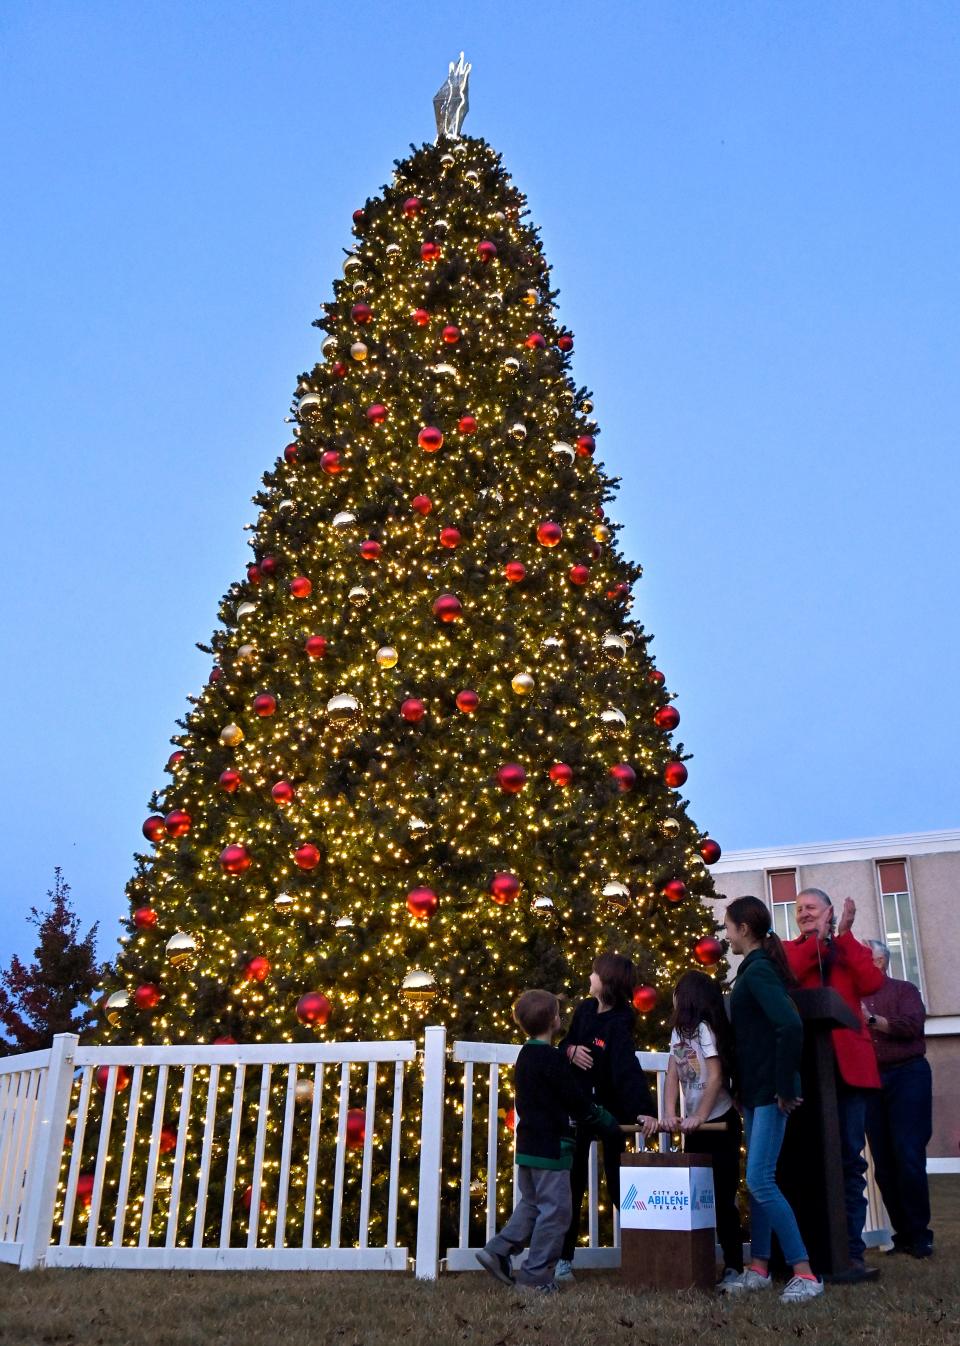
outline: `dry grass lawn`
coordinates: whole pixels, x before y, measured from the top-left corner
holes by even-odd
[[[335,1274],[48,1271],[25,1274],[0,1266],[0,1346],[396,1346],[402,1342],[476,1346],[692,1346],[699,1342],[772,1346],[797,1340],[807,1346],[889,1343],[893,1346],[957,1346],[960,1342],[960,1178],[933,1179],[938,1253],[927,1262],[870,1254],[882,1264],[882,1280],[874,1286],[829,1289],[822,1300],[800,1308],[782,1308],[771,1295],[733,1303],[698,1294],[638,1294],[624,1287],[614,1274],[593,1273],[554,1301],[532,1300],[497,1285],[482,1274],[449,1275],[436,1284],[424,1284],[402,1275]]]

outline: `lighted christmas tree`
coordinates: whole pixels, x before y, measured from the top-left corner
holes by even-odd
[[[706,865],[720,854],[686,814],[684,748],[671,737],[680,718],[649,653],[650,637],[631,610],[641,567],[623,557],[608,507],[617,485],[594,456],[599,429],[590,394],[571,379],[573,337],[558,319],[548,266],[524,199],[487,143],[459,135],[463,109],[448,98],[439,108],[440,138],[397,163],[391,183],[353,214],[354,243],[321,317],[321,360],[297,381],[293,436],[263,479],[247,575],[222,600],[210,679],[175,735],[169,783],[154,796],[144,832],[151,845],[129,886],[131,935],[116,964],[107,1041],[284,1041],[323,1032],[338,1039],[418,1036],[425,1021],[445,1023],[455,1036],[510,1038],[510,1004],[525,986],[581,992],[594,954],[611,946],[638,959],[646,983],[636,1002],[649,1015],[644,1037],[661,1043],[670,987],[685,966],[716,963],[720,954],[702,898],[713,891]]]

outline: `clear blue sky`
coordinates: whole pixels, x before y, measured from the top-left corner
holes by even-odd
[[[637,606],[682,712],[694,816],[728,848],[923,830],[960,823],[958,573],[960,9],[953,3],[797,3],[386,4],[7,0],[0,10],[0,416],[3,452],[3,733],[0,958],[29,941],[21,916],[62,864],[83,917],[100,919],[109,954],[147,798],[162,777],[174,721],[209,669],[193,642],[209,638],[219,597],[245,566],[249,497],[285,439],[283,419],[296,374],[317,358],[318,334],[311,326],[349,242],[350,214],[414,143],[433,137],[431,98],[461,46],[475,66],[467,128],[500,148],[541,225],[565,320],[577,334],[575,377],[594,388],[605,462],[625,479],[619,507],[628,552],[647,567]]]

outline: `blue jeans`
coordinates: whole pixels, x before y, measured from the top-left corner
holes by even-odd
[[[843,1180],[849,1255],[851,1262],[863,1262],[866,1247],[862,1236],[867,1214],[866,1181],[867,1162],[864,1157],[867,1099],[872,1092],[848,1086],[838,1080],[838,1106]]]
[[[746,1182],[750,1196],[751,1224],[751,1252],[756,1257],[767,1260],[771,1253],[771,1233],[776,1232],[785,1261],[792,1267],[809,1259],[793,1211],[776,1183],[776,1168],[785,1133],[787,1117],[776,1103],[753,1108],[743,1108],[747,1148]]]
[[[932,1135],[932,1080],[930,1066],[925,1057],[917,1057],[881,1071],[882,1090],[872,1092],[867,1103],[867,1133],[874,1162],[876,1178],[891,1221],[894,1246],[912,1251],[932,1247],[933,1235],[930,1229],[930,1209],[925,1150]]]

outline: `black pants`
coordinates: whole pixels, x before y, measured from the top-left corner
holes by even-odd
[[[733,1108],[716,1120],[727,1123],[724,1132],[694,1132],[684,1137],[684,1152],[700,1153],[711,1156],[714,1181],[717,1237],[723,1253],[724,1267],[743,1272],[743,1232],[737,1200],[741,1176],[741,1146],[742,1126],[740,1114]]]
[[[578,1125],[572,1166],[570,1174],[572,1210],[571,1221],[564,1240],[561,1257],[566,1260],[571,1260],[579,1237],[581,1210],[584,1194],[588,1185],[588,1166],[590,1145],[594,1139],[599,1139],[602,1150],[603,1165],[609,1199],[615,1207],[619,1210],[620,1186],[620,1159],[625,1143],[613,1137],[599,1136],[585,1127]]]
[[[933,1240],[930,1224],[930,1208],[926,1164],[926,1149],[932,1133],[932,1076],[926,1057],[918,1057],[881,1071],[882,1088],[868,1096],[866,1127],[878,1185],[891,1220],[894,1246],[909,1250],[930,1248]]]

